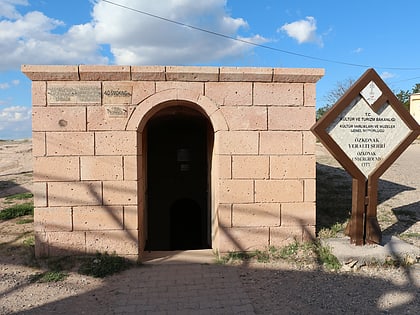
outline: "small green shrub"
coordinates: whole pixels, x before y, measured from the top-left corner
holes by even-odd
[[[27,246],[28,247],[29,247],[35,246],[35,238],[36,237],[33,236],[29,237],[23,240],[23,245]]]
[[[31,283],[40,282],[40,283],[57,282],[65,280],[68,276],[68,274],[62,271],[45,271],[47,272],[40,273],[33,275],[29,279]]]
[[[80,265],[79,269],[79,273],[99,278],[102,278],[112,274],[117,273],[130,268],[132,264],[126,259],[122,257],[118,256],[114,254],[110,255],[107,253],[102,254],[98,253],[93,257],[89,257]]]
[[[330,247],[324,246],[323,246],[319,243],[317,243],[315,249],[318,259],[319,263],[321,264],[329,270],[338,270],[342,267],[339,261],[336,256],[333,255]]]
[[[5,197],[5,200],[22,200],[29,199],[33,197],[33,194],[31,193],[20,193],[18,194],[12,195]]]
[[[294,255],[298,252],[300,244],[296,241],[286,246],[281,248],[280,251],[279,256],[280,254],[280,258],[286,259],[293,255]]]
[[[254,254],[258,262],[261,262],[266,263],[270,261],[270,252],[268,251],[264,251],[256,250]]]
[[[34,219],[33,218],[30,218],[26,219],[21,219],[17,221],[16,220],[16,224],[21,224],[19,225],[24,224],[33,223],[34,221]]]
[[[33,212],[34,208],[33,203],[24,203],[22,204],[18,204],[5,209],[1,211],[0,212],[0,220],[9,220],[18,217],[28,215],[33,215]]]

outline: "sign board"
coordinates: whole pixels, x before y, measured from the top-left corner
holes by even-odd
[[[352,243],[359,245],[366,243],[379,243],[381,239],[381,233],[376,217],[377,195],[377,180],[420,133],[419,125],[412,117],[373,69],[369,69],[347,92],[312,128],[313,132],[336,159],[350,174],[353,178],[353,189],[352,216],[349,226],[349,232]]]

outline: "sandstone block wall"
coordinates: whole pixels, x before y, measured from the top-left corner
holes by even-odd
[[[214,132],[212,152],[210,204],[212,248],[219,251],[264,249],[267,245],[280,246],[295,239],[300,241],[315,236],[315,139],[309,130],[315,121],[315,101],[316,83],[323,75],[323,69],[309,69],[149,66],[46,66],[24,65],[21,69],[32,81],[36,255],[58,255],[72,253],[94,253],[98,251],[107,251],[134,258],[140,257],[144,248],[147,228],[144,190],[147,168],[144,162],[145,145],[143,135],[147,121],[163,108],[187,103],[208,119]]]

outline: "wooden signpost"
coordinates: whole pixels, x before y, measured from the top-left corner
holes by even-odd
[[[378,182],[379,178],[401,154],[420,134],[420,127],[379,76],[373,69],[369,69],[311,129],[328,150],[349,173],[353,177],[352,186],[352,210],[350,220],[345,233],[350,236],[351,244],[360,245],[375,243],[380,244],[382,237],[381,230],[377,220],[377,212]]]

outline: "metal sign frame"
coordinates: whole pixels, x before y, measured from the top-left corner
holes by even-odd
[[[352,208],[350,221],[346,229],[346,234],[350,236],[351,244],[360,245],[375,243],[380,244],[382,237],[381,230],[377,218],[377,210],[378,182],[379,178],[395,161],[401,154],[420,134],[420,127],[416,121],[404,107],[376,72],[374,69],[368,69],[320,120],[310,129],[333,156],[353,178],[352,185]],[[374,82],[382,93],[377,100],[370,105],[371,109],[376,113],[387,102],[410,130],[407,136],[395,147],[391,151],[376,167],[370,174],[366,177],[351,159],[329,134],[327,130],[331,125],[349,105],[353,101],[360,95],[362,91],[370,82]]]

